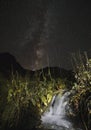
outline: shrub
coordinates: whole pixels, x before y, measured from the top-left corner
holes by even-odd
[[[1,115],[1,128],[4,129],[24,129],[30,129],[32,128],[40,125],[40,117],[41,113],[45,111],[46,107],[48,106],[51,101],[53,96],[55,93],[59,93],[64,89],[66,88],[65,81],[59,78],[57,79],[53,79],[50,73],[49,73],[48,77],[44,76],[43,72],[42,75],[42,79],[39,74],[35,74],[31,81],[31,77],[28,76],[22,77],[17,73],[16,74],[12,75],[10,80],[6,81],[5,80],[5,94],[6,92],[5,100],[6,102],[3,108]],[[4,92],[2,93],[3,95],[4,93]]]
[[[27,80],[21,77],[17,74],[18,75],[12,75],[12,79],[8,82],[7,87],[8,85],[8,93],[7,100],[7,104],[3,112],[2,117],[2,128],[5,129],[22,129],[26,130],[24,129],[29,129],[34,128],[32,127],[39,125],[37,124],[39,121],[39,114],[38,109],[34,106],[33,105],[31,101],[31,92],[28,86],[29,85]]]
[[[73,88],[72,88],[75,92],[72,97],[70,101],[71,103],[74,107],[75,112],[77,115],[77,112],[80,116],[83,124],[86,130],[90,129],[91,125],[90,127],[91,121],[91,59],[88,59],[88,57],[86,53],[83,54],[83,55],[80,53],[76,54],[78,55],[74,54],[73,57],[73,64],[75,75],[76,82],[74,84]]]

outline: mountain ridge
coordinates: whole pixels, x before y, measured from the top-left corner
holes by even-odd
[[[11,75],[12,71],[14,73],[18,72],[20,75],[26,75],[28,72],[29,76],[33,77],[36,73],[37,74],[41,77],[43,77],[43,75],[47,77],[49,77],[51,74],[52,78],[56,78],[60,77],[63,78],[67,78],[69,80],[73,80],[73,74],[72,70],[67,70],[63,68],[55,67],[47,67],[37,70],[34,71],[25,69],[21,66],[13,55],[7,52],[3,52],[5,53],[0,53],[0,73],[2,73],[7,76],[10,75]]]

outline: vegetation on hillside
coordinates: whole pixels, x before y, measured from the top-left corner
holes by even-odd
[[[72,82],[69,75],[69,79],[64,75],[65,78],[60,77],[54,78],[51,73],[50,68],[49,68],[47,73],[45,74],[43,70],[35,72],[32,77],[29,75],[21,76],[21,74],[17,72],[16,74],[12,73],[11,77],[9,76],[10,78],[3,77],[1,73],[0,74],[0,129],[4,130],[9,129],[9,130],[13,129],[15,130],[19,129],[26,130],[31,129],[35,127],[39,127],[41,123],[40,118],[41,114],[45,111],[47,107],[50,103],[54,94],[61,93],[64,89],[71,90],[72,94],[71,98],[70,99],[70,103],[74,111],[73,115],[79,116],[82,122],[84,127],[86,130],[90,130],[91,126],[91,75],[91,59],[88,59],[87,55],[85,52],[82,56],[79,52],[77,55],[73,53],[73,58],[72,60],[75,79],[73,78]]]
[[[73,93],[74,91],[72,98],[71,96],[71,101],[70,99],[72,106],[73,104],[74,109],[74,113],[77,115],[75,116],[79,115],[83,125],[84,126],[86,130],[90,130],[91,126],[91,59],[88,59],[87,53],[85,51],[84,54],[79,53],[77,54],[73,54],[73,65],[75,76],[76,81],[73,86],[72,89]]]
[[[26,75],[25,77],[20,76],[18,73],[12,75],[10,79],[2,82],[2,79],[0,82],[1,82],[0,95],[0,107],[1,105],[0,112],[0,124],[1,129],[22,129],[30,129],[36,126],[36,127],[40,125],[40,117],[41,113],[45,111],[46,108],[50,102],[54,94],[60,92],[66,87],[65,82],[66,84],[66,80],[60,79],[62,78],[53,79],[50,73],[50,69],[48,72],[47,78],[42,72],[42,78],[41,78],[39,73],[35,73],[34,77],[32,78]]]

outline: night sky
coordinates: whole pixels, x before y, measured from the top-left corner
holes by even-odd
[[[71,53],[81,51],[87,51],[90,55],[91,47],[91,5],[90,0],[78,0],[80,1],[74,0],[21,0],[0,0],[0,52],[9,52],[16,57],[16,58],[21,65],[25,68],[34,70],[37,69],[48,66],[59,66],[67,69],[71,68],[71,56],[70,58]]]

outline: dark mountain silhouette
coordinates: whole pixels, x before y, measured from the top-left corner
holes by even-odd
[[[24,69],[17,61],[14,56],[13,56],[9,53],[5,52],[7,53],[0,53],[0,73],[1,73],[5,76],[9,76],[10,74],[10,77],[13,71],[14,75],[17,71],[20,75],[24,75],[23,76],[27,74],[31,77],[34,78],[34,77],[37,73],[38,77],[39,75],[42,80],[44,75],[47,79],[50,79],[50,75],[52,78],[56,78],[54,79],[61,77],[59,78],[65,79],[65,78],[70,81],[73,81],[74,79],[73,72],[70,70],[66,70],[62,68],[56,67],[47,67],[39,70],[33,71]]]
[[[40,75],[42,79],[43,75],[44,76],[48,78],[49,79],[51,77],[55,79],[61,77],[59,78],[65,79],[65,78],[70,81],[74,81],[75,79],[74,78],[74,74],[72,70],[67,70],[63,68],[55,67],[47,67],[36,71],[36,73]]]
[[[11,55],[12,54],[5,52],[7,53],[0,53],[0,73],[1,73],[8,76],[9,75],[13,72],[14,73],[18,72],[18,73],[22,74],[22,75],[26,73],[26,70],[16,61],[15,57]]]

